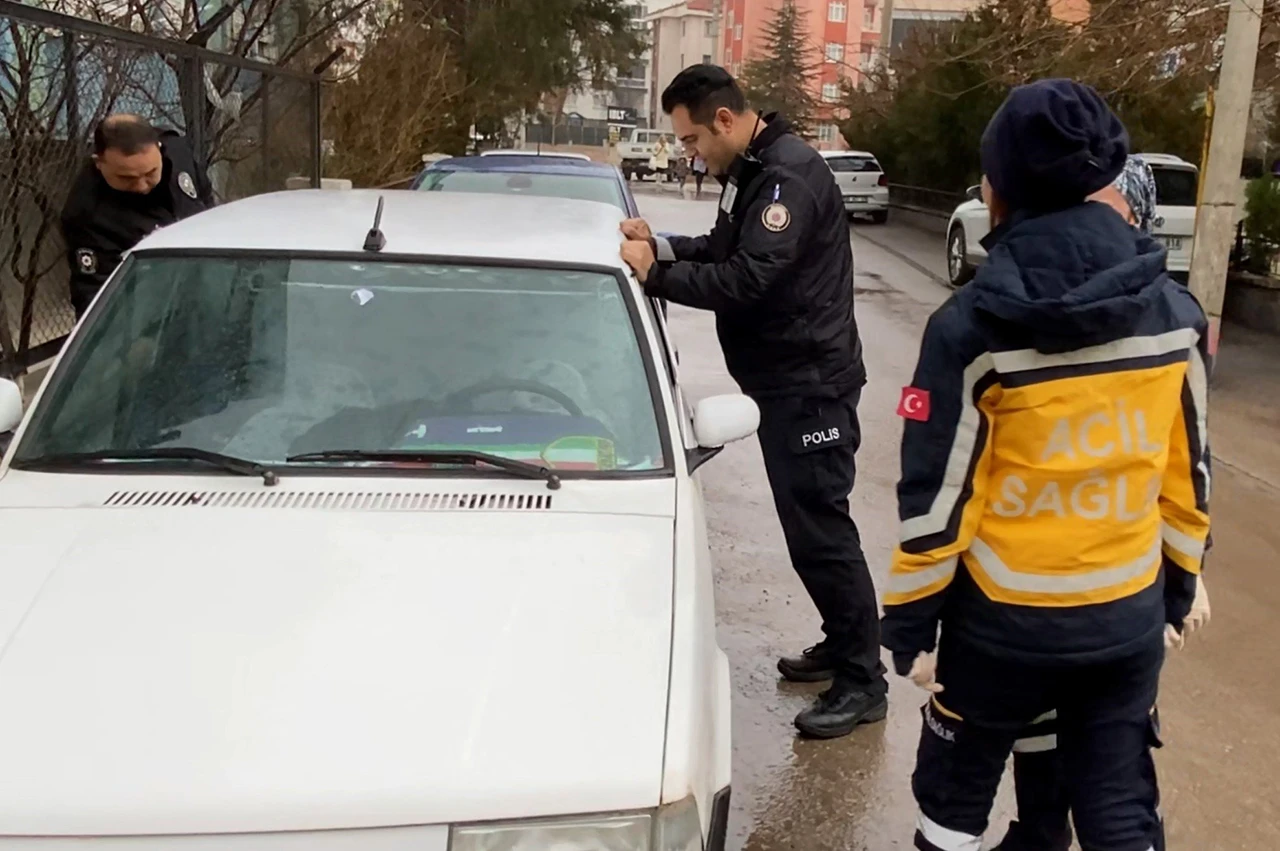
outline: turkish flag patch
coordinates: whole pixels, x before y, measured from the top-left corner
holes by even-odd
[[[908,386],[903,388],[900,402],[896,413],[903,418],[923,422],[929,421],[930,413],[930,395],[929,391]]]

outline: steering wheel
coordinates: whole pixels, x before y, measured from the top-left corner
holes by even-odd
[[[541,382],[523,379],[494,378],[480,381],[452,393],[443,399],[439,406],[443,410],[448,410],[464,402],[468,402],[479,396],[494,392],[526,392],[538,395],[551,400],[563,407],[570,415],[577,417],[585,416],[582,409],[571,397],[556,388]]]

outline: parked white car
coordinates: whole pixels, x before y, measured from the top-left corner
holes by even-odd
[[[1157,185],[1157,216],[1153,228],[1153,235],[1164,243],[1168,251],[1167,268],[1173,278],[1186,284],[1189,274],[1194,236],[1199,175],[1196,166],[1176,156],[1164,154],[1138,154],[1151,166]],[[979,242],[990,230],[988,210],[981,199],[980,187],[974,186],[967,189],[966,198],[953,212],[947,227],[947,260],[950,283],[958,287],[971,279],[977,267],[985,262],[987,254]]]
[[[822,155],[831,170],[842,193],[846,213],[850,215],[868,215],[873,222],[880,224],[887,222],[889,211],[889,192],[888,181],[882,167],[873,154],[862,151],[822,151]]]
[[[716,645],[712,577],[698,468],[726,444],[754,433],[760,412],[746,396],[686,399],[661,316],[619,259],[621,209],[592,201],[391,191],[374,232],[378,192],[293,191],[240,200],[160,230],[141,242],[107,283],[24,417],[14,383],[0,381],[0,431],[17,429],[0,469],[0,513],[5,545],[0,585],[0,847],[6,851],[410,851],[718,851],[724,844],[730,780],[730,691],[727,658]]]

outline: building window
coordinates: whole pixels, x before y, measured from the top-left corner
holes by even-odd
[[[705,23],[705,36],[712,39],[715,35],[715,20],[707,20]]]
[[[870,5],[864,8],[864,15],[863,26],[865,30],[874,31],[878,31],[878,25],[875,13],[876,11],[875,7]]]
[[[830,82],[822,84],[822,101],[829,103],[834,103],[839,99],[840,91],[840,87],[839,83]]]
[[[843,61],[845,53],[845,45],[838,43],[827,43],[825,49],[825,54],[827,62],[839,62]]]
[[[871,70],[874,64],[874,48],[870,45],[863,45],[860,58],[860,67],[863,71],[867,71]]]
[[[707,65],[711,64],[712,60],[712,56],[709,54],[704,54],[702,57],[702,64]]]
[[[836,125],[829,123],[822,123],[817,126],[817,137],[820,142],[827,143],[835,142],[837,137],[837,130]]]
[[[741,41],[743,36],[743,27],[740,23],[735,25],[734,30],[734,37],[736,41]]]
[[[681,53],[680,56],[680,62],[679,64],[682,69],[686,67],[685,58],[685,54]]]
[[[681,35],[682,37],[687,35],[687,20],[681,20]]]
[[[847,19],[847,4],[841,0],[832,0],[828,6],[828,21],[833,22],[845,22]]]

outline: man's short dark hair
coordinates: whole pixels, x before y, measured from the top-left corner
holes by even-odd
[[[726,108],[738,115],[746,110],[746,99],[736,80],[723,67],[707,64],[697,64],[689,67],[680,72],[664,90],[661,101],[663,111],[670,115],[677,106],[685,106],[696,123],[710,125],[719,108]]]
[[[132,156],[160,142],[160,134],[150,123],[137,116],[121,114],[106,117],[96,126],[93,137],[94,153],[100,157],[108,150],[117,150],[127,156]]]

